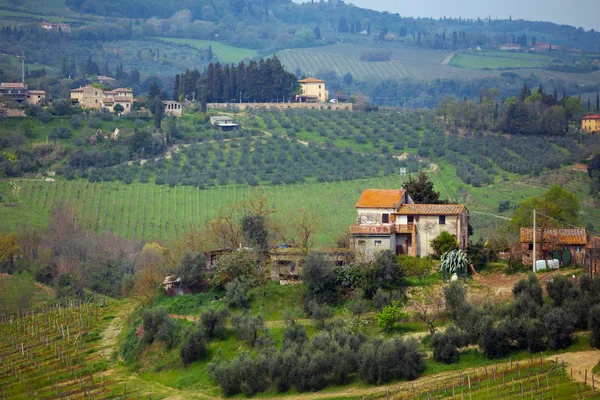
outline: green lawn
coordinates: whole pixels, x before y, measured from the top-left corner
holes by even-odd
[[[243,60],[255,58],[258,54],[256,50],[234,47],[225,44],[220,42],[196,39],[188,39],[172,38],[158,37],[154,39],[164,42],[190,46],[199,50],[202,49],[207,49],[211,45],[213,53],[213,58],[223,63],[236,63]]]

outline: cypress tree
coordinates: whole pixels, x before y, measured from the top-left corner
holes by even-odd
[[[596,112],[599,112],[600,110],[600,92],[597,92],[596,103]]]

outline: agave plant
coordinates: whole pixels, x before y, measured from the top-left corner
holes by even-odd
[[[455,273],[458,274],[466,272],[466,269],[468,265],[468,260],[465,254],[460,250],[453,250],[446,253],[442,256],[442,262],[439,269],[443,272],[444,276],[449,276]]]

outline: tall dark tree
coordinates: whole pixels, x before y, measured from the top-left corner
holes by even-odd
[[[434,183],[429,179],[428,175],[421,171],[416,179],[411,175],[408,180],[404,185],[404,187],[415,203],[420,204],[442,204],[446,202],[440,199],[440,193],[434,190]]]
[[[207,59],[209,60],[207,61],[212,61],[213,57],[213,52],[212,47],[213,46],[209,45]]]

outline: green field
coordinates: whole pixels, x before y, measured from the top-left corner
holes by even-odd
[[[205,40],[158,37],[156,40],[163,42],[189,46],[199,50],[202,49],[206,50],[210,46],[212,46],[213,58],[223,63],[237,63],[242,60],[255,58],[258,54],[256,50],[234,47],[225,44],[221,42]]]
[[[490,52],[480,52],[464,54],[463,53],[455,55],[449,65],[463,68],[474,69],[511,69],[534,68],[540,67],[551,61],[550,57],[536,54],[520,53],[494,51]]]

